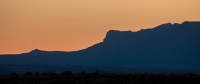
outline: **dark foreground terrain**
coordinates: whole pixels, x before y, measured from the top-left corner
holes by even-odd
[[[14,72],[10,74],[4,75],[0,75],[0,84],[200,84],[200,74],[184,73],[158,73],[154,74],[148,73],[128,73],[130,74],[122,73],[114,73],[100,72],[98,71],[91,73],[82,72],[74,74],[70,71],[65,71],[67,72],[59,73],[61,74],[47,72],[45,73],[41,73],[35,72],[37,73],[28,72],[25,74],[17,74]]]

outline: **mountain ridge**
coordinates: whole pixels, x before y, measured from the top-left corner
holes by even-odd
[[[129,35],[133,35],[131,34],[136,33],[150,30],[158,28],[169,27],[170,26],[174,26],[186,24],[199,24],[200,22],[200,21],[185,21],[179,24],[180,23],[165,23],[157,26],[153,28],[141,29],[142,30],[134,31],[134,32],[129,30],[127,31],[113,30],[109,30],[106,34],[105,38],[104,38],[103,42],[108,40],[109,38],[109,40],[114,38],[118,38],[118,37],[114,35],[116,35],[120,36],[121,33],[121,35],[126,34],[128,36]],[[34,49],[28,52],[28,53],[39,52],[68,52],[66,51],[52,51],[42,50],[35,48],[37,49]],[[73,52],[78,52],[76,51],[70,51]],[[78,51],[82,51],[83,50],[78,50]],[[7,55],[5,54],[0,54],[3,55]],[[13,54],[8,54],[11,55]],[[89,47],[91,47],[90,45]],[[86,49],[82,49],[84,50]],[[23,54],[22,52],[21,54]],[[16,55],[15,53],[14,55]]]
[[[159,25],[153,28],[147,29],[142,29],[136,32],[128,31],[111,30],[107,32],[106,36],[103,41],[96,44],[85,49],[79,51],[69,52],[49,51],[45,51],[36,49],[24,54],[12,55],[7,56],[2,54],[0,57],[0,65],[10,65],[14,64],[19,65],[37,65],[35,66],[42,65],[69,65],[92,66],[116,66],[134,68],[158,69],[164,68],[167,69],[173,69],[177,71],[183,71],[188,70],[186,71],[194,72],[200,70],[200,22],[189,22],[187,21],[180,24],[174,23],[167,23]]]

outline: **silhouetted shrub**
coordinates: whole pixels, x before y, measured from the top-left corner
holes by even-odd
[[[62,75],[72,75],[74,74],[70,71],[65,71],[60,74]]]
[[[45,75],[52,75],[53,76],[58,74],[54,72],[44,72],[40,74]]]
[[[54,72],[49,72],[48,75],[56,75],[56,73]]]
[[[11,75],[17,75],[16,72],[12,72]]]
[[[189,76],[193,76],[195,74],[191,73],[188,73]]]
[[[80,75],[85,75],[86,74],[83,70],[82,72],[81,70]]]
[[[82,72],[86,74],[84,76],[79,74],[81,74],[81,73],[74,75],[69,75],[69,73],[72,74],[71,71],[66,71],[61,74],[65,74],[63,75],[55,75],[50,76],[50,72],[46,72],[39,75],[29,75],[31,76],[17,74],[18,75],[10,75],[12,76],[6,75],[0,75],[0,84],[37,84],[41,83],[58,84],[63,83],[63,82],[67,84],[98,84],[96,83],[103,84],[111,84],[115,83],[120,84],[164,84],[200,84],[199,77],[200,79],[200,74],[190,73],[166,73],[168,74],[162,73],[134,73],[136,74],[130,73],[132,74],[126,73],[112,73],[100,71],[97,69],[92,73],[85,73],[83,70]],[[93,75],[93,73],[98,74],[100,75]],[[13,74],[11,73],[15,74],[17,73],[15,72],[10,73]],[[46,74],[47,75],[42,75],[42,74]]]
[[[47,73],[43,72],[42,75],[47,75]]]
[[[39,72],[35,72],[35,75],[39,75]]]
[[[33,73],[28,71],[26,74],[27,75],[32,75]]]
[[[99,69],[96,69],[94,73],[92,74],[95,75],[99,75],[100,73]]]

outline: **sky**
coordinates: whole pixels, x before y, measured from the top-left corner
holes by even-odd
[[[107,31],[112,30],[118,30],[125,31],[129,30],[133,31],[137,31],[141,29],[152,28],[158,25],[169,22],[174,23],[181,23],[184,21],[200,21],[200,0],[0,0],[0,54],[17,54],[21,53],[28,52],[34,49],[38,49],[50,51],[75,51],[83,49],[103,41],[103,40],[106,35]]]

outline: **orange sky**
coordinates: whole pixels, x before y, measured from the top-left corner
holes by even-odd
[[[174,22],[180,23],[184,21],[195,21],[200,20],[200,0],[0,0],[0,54],[14,54],[18,53],[27,52],[36,48],[39,49],[53,51],[51,50],[67,51],[71,51],[83,49],[94,44],[102,41],[105,36],[107,31],[112,29],[119,30],[130,30],[135,31],[139,30],[143,28],[151,28],[160,24],[169,22],[176,23]]]

